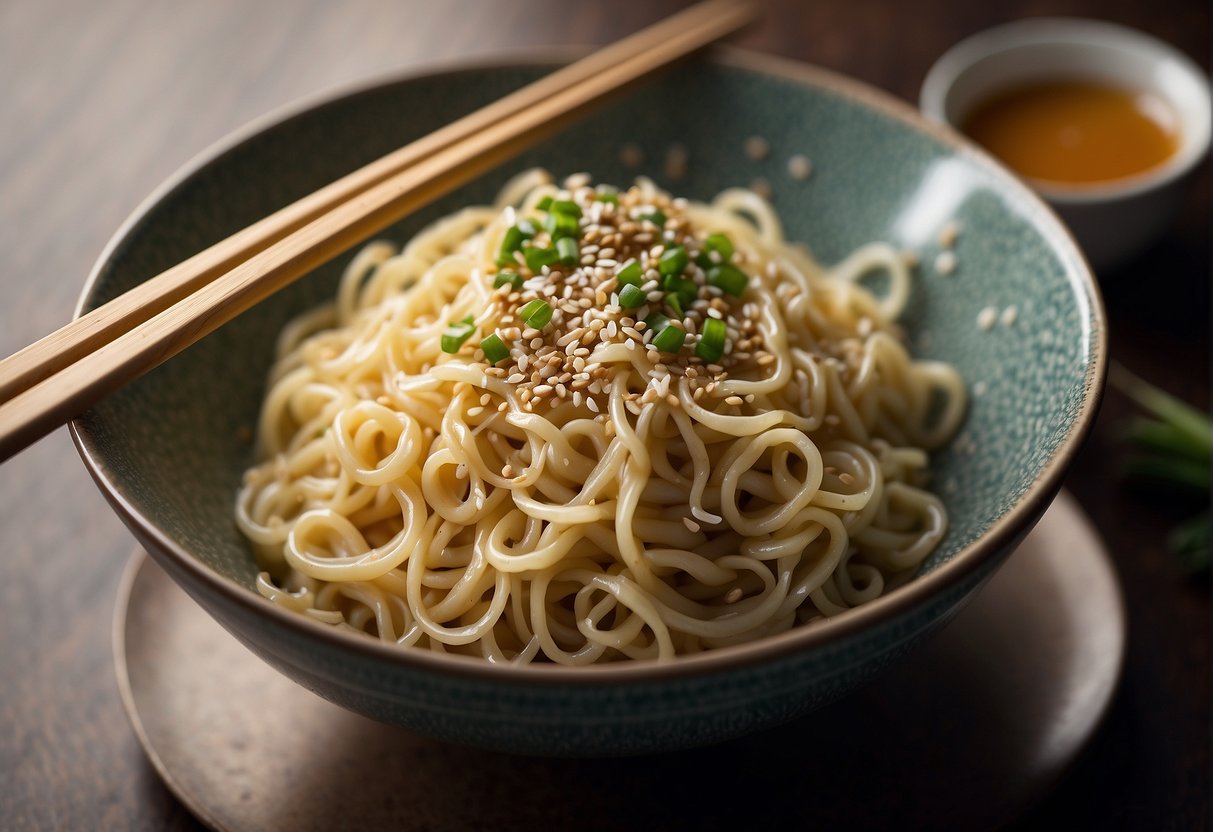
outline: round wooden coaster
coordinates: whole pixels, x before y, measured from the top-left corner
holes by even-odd
[[[1017,552],[973,602],[935,638],[853,696],[787,726],[712,747],[650,757],[601,760],[556,760],[507,755],[441,743],[346,712],[290,681],[257,659],[203,612],[142,552],[129,565],[115,621],[115,657],[124,703],[144,749],[169,787],[202,822],[221,830],[397,828],[430,830],[497,829],[739,829],[778,823],[794,828],[990,828],[1012,819],[1046,791],[1091,736],[1107,707],[1120,674],[1125,642],[1124,610],[1117,579],[1101,543],[1074,500],[1063,493]]]

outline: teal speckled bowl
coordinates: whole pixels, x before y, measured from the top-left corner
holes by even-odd
[[[402,241],[430,220],[465,204],[488,202],[509,175],[539,164],[560,175],[587,169],[600,181],[623,183],[644,172],[675,193],[706,200],[724,188],[766,179],[790,237],[807,242],[820,260],[832,264],[866,241],[883,240],[921,252],[921,264],[905,322],[918,355],[955,362],[975,393],[966,425],[952,446],[935,456],[937,483],[951,515],[951,531],[916,579],[881,599],[826,622],[746,645],[668,662],[582,668],[493,666],[478,660],[389,647],[278,609],[256,595],[254,558],[232,521],[233,497],[253,451],[241,434],[255,422],[276,333],[291,316],[331,296],[346,257],[303,279],[99,405],[72,425],[81,455],[107,498],[158,563],[222,624],[262,658],[313,691],[353,710],[439,737],[514,751],[560,754],[640,753],[708,743],[792,718],[845,693],[952,616],[992,573],[1042,514],[1093,420],[1103,380],[1106,350],[1098,291],[1076,247],[1053,215],[1031,192],[973,147],[882,93],[818,69],[730,50],[662,77],[500,170],[455,192],[387,233]],[[390,80],[286,114],[226,142],[169,182],[127,223],[106,251],[84,290],[81,309],[94,307],[328,181],[545,73],[554,62],[533,60]],[[940,231],[952,220],[959,228],[952,275],[936,271]],[[661,161],[674,143],[686,148],[686,178],[671,182]],[[786,160],[796,153],[810,158],[813,172],[806,182],[790,177]],[[637,171],[621,164],[619,149],[633,141],[647,159]],[[770,156],[754,161],[743,148],[753,134],[767,138]]]

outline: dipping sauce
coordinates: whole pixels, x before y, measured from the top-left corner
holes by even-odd
[[[1154,95],[1086,82],[1060,81],[1013,88],[982,103],[966,118],[962,130],[1022,175],[1035,179],[1070,184],[1101,182],[1131,176],[1163,163],[1180,147],[1175,115],[1164,101]]]

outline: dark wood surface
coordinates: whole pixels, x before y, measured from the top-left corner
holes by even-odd
[[[7,354],[67,321],[87,272],[121,222],[158,183],[212,142],[268,110],[322,90],[399,69],[554,44],[591,44],[613,39],[658,18],[682,2],[412,2],[385,0],[154,3],[150,0],[10,0],[0,3],[0,322],[0,353]],[[113,677],[109,627],[120,571],[134,543],[88,479],[62,429],[0,468],[0,829],[189,829],[197,826],[147,765],[123,715]],[[1208,579],[1188,579],[1164,546],[1165,530],[1194,509],[1127,490],[1116,473],[1124,454],[1118,433],[1132,409],[1121,395],[1109,392],[1095,431],[1066,482],[1107,540],[1123,584],[1131,622],[1125,678],[1105,725],[1056,791],[1016,825],[1024,829],[1208,829],[1210,802],[1210,608]],[[1209,4],[1195,0],[1014,0],[895,3],[875,0],[765,2],[766,18],[739,40],[748,46],[838,69],[912,101],[932,60],[956,40],[995,23],[1036,15],[1094,16],[1126,23],[1168,40],[1209,69]],[[1206,163],[1176,225],[1149,258],[1102,277],[1110,320],[1112,358],[1204,408],[1209,407],[1209,175]]]

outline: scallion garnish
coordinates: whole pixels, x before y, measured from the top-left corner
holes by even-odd
[[[503,270],[498,273],[495,278],[493,284],[493,288],[496,289],[508,284],[516,290],[520,290],[524,282],[522,277],[516,272],[509,270]]]
[[[1207,414],[1137,377],[1114,362],[1108,374],[1109,381],[1155,418],[1138,417],[1131,425],[1128,435],[1140,451],[1125,460],[1127,471],[1136,480],[1142,481],[1152,490],[1163,484],[1200,495],[1207,507],[1213,473],[1210,455],[1213,451],[1213,427]],[[1208,509],[1172,529],[1167,544],[1182,560],[1185,568],[1193,573],[1209,570],[1213,529]]]
[[[543,197],[536,205],[537,209],[541,211],[548,211],[553,203],[553,198],[549,195]]]
[[[616,191],[608,186],[599,186],[594,198],[598,201],[614,205],[618,205],[618,196]]]
[[[735,297],[740,297],[748,284],[748,278],[739,268],[727,263],[723,263],[709,269],[707,273],[708,283],[718,287],[726,293]]]
[[[664,300],[667,306],[669,306],[679,319],[685,318],[685,311],[679,294],[673,292],[665,295]]]
[[[459,321],[452,321],[441,337],[440,345],[443,352],[450,354],[458,353],[464,342],[475,332],[474,318],[471,314]]]
[[[549,267],[559,262],[559,255],[555,249],[527,245],[522,248],[527,267],[537,276],[545,265]]]
[[[545,301],[538,299],[526,303],[519,311],[519,318],[529,327],[541,331],[548,323],[552,316],[552,307]]]
[[[633,259],[626,263],[616,276],[618,282],[621,286],[630,284],[639,285],[642,283],[643,270],[638,260]]]
[[[551,204],[548,210],[553,213],[563,214],[578,218],[582,217],[582,211],[580,207],[577,203],[570,200],[554,200]]]
[[[659,312],[653,312],[644,319],[644,323],[649,330],[656,332],[660,331],[670,322],[670,318]]]
[[[511,264],[515,262],[513,254],[522,248],[524,240],[528,238],[523,229],[517,226],[511,226],[504,234],[497,260],[498,266]]]
[[[669,323],[657,332],[651,343],[659,350],[663,352],[676,353],[681,349],[686,337],[686,331],[673,323]]]
[[[684,305],[688,305],[698,297],[699,287],[694,281],[686,278],[682,278],[676,275],[670,275],[665,278],[663,285],[667,292],[672,292],[678,294]]]
[[[705,252],[718,252],[723,262],[731,259],[735,250],[730,240],[725,234],[717,232],[710,234],[704,242],[702,249]]]
[[[659,259],[658,268],[659,273],[666,277],[675,276],[681,274],[688,264],[688,255],[686,250],[683,246],[677,245],[668,248],[663,251]]]
[[[482,349],[489,364],[496,364],[509,356],[509,351],[505,344],[497,333],[492,333],[481,341],[480,348]]]
[[[634,284],[626,284],[618,295],[619,303],[622,308],[629,309],[636,308],[643,305],[647,302],[647,294],[638,286]]]
[[[577,265],[580,256],[578,244],[575,239],[568,237],[564,237],[556,240],[556,248],[560,262],[565,265]]]
[[[655,210],[650,213],[639,216],[639,221],[647,221],[659,227],[663,227],[666,222],[666,216],[660,210]]]
[[[579,224],[578,217],[568,213],[563,213],[554,210],[548,213],[544,226],[549,232],[553,239],[578,236],[579,231]]]
[[[721,320],[714,318],[707,318],[704,322],[700,339],[696,347],[695,353],[701,358],[710,363],[716,362],[723,356],[727,331],[726,325]]]

